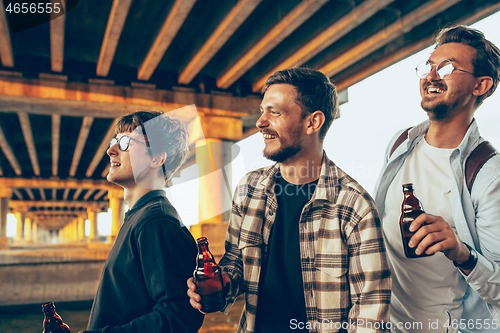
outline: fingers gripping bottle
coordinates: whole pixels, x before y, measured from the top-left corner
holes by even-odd
[[[209,250],[208,245],[208,241],[206,237],[197,238],[198,247],[197,266],[193,274],[196,286],[196,291],[201,297],[200,303],[202,306],[201,311],[208,313],[215,312],[221,310],[226,304],[224,292],[224,287],[221,268],[216,264],[213,256]]]
[[[53,302],[49,302],[42,305],[42,309],[44,313],[44,318],[43,327],[44,329],[42,333],[70,333],[70,329],[68,325],[63,322],[61,317],[56,313],[54,304]]]
[[[403,245],[406,258],[418,258],[427,256],[431,256],[430,255],[423,253],[420,255],[415,254],[416,247],[410,248],[408,244],[410,240],[415,233],[410,231],[409,228],[414,219],[424,212],[422,206],[420,202],[415,196],[413,192],[413,183],[403,184],[403,191],[404,197],[402,205],[400,221],[400,226],[402,237]]]

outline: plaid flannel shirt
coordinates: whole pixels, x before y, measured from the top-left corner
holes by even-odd
[[[388,332],[386,324],[389,320],[389,309],[391,290],[391,281],[379,218],[374,202],[367,192],[352,178],[337,167],[324,153],[320,176],[316,189],[310,201],[305,205],[300,218],[300,249],[302,273],[309,332]],[[227,296],[226,314],[239,295],[245,293],[245,305],[237,333],[254,332],[259,280],[262,260],[267,253],[269,236],[276,216],[277,200],[273,191],[275,183],[274,175],[279,171],[279,163],[275,165],[248,173],[238,184],[233,199],[231,216],[225,242],[225,253],[220,262],[221,267],[231,279]]]

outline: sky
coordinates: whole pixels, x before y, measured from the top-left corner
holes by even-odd
[[[388,143],[398,130],[413,126],[427,119],[427,115],[420,107],[419,81],[414,69],[420,61],[427,60],[433,48],[429,47],[375,74],[348,88],[348,102],[340,106],[340,117],[334,121],[324,141],[324,149],[329,158],[347,173],[357,180],[369,193],[373,195],[375,184],[382,166],[383,159]],[[262,156],[264,145],[262,134],[258,133],[237,143],[241,151],[228,167],[232,169],[232,189],[247,172],[273,163]],[[199,220],[197,195],[199,183],[198,178],[184,183],[182,178],[173,180],[174,186],[166,190],[167,196],[179,212],[185,225],[197,224]],[[475,116],[481,135],[500,150],[500,132],[498,128],[500,117],[498,109],[500,102],[500,92],[496,92],[484,102],[476,112]],[[500,20],[500,11],[470,26],[483,32],[490,41],[500,47],[500,30],[497,25]],[[110,213],[100,213],[99,218],[99,235],[109,235],[111,231]],[[12,238],[15,234],[15,219],[12,215],[8,220],[7,235]],[[196,171],[197,165],[194,165],[182,172],[191,174]]]

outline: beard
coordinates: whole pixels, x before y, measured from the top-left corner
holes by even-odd
[[[450,106],[442,103],[439,104],[431,107],[430,106],[426,106],[424,101],[422,101],[421,104],[422,109],[428,113],[430,118],[434,120],[442,120],[447,118],[450,113]]]
[[[264,148],[263,155],[264,157],[272,161],[276,162],[281,163],[294,156],[301,150],[301,147],[297,145],[289,145],[291,146],[281,147],[277,151],[270,153],[266,153],[265,149]]]

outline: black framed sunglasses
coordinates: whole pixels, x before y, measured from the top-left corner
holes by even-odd
[[[109,147],[107,148],[110,148],[116,144],[119,143],[119,149],[122,151],[126,151],[129,147],[131,139],[132,140],[140,143],[145,145],[147,144],[143,142],[133,138],[127,135],[124,135],[118,139],[116,137],[112,138],[109,144]]]

